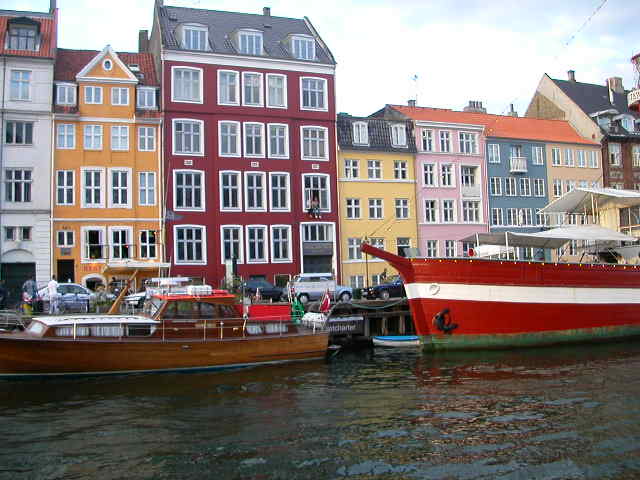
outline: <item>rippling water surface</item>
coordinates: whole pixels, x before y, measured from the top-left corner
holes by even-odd
[[[640,344],[627,343],[507,352],[430,355],[411,350],[368,350],[355,353],[341,352],[330,361],[192,374],[163,374],[24,381],[0,381],[3,408],[0,412],[0,479],[207,479],[384,479],[629,479],[640,478]]]

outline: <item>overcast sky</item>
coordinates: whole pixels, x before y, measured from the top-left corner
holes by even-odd
[[[337,60],[337,93],[338,111],[359,115],[369,115],[388,103],[403,103],[417,95],[418,105],[461,109],[471,100],[482,100],[490,113],[506,113],[511,102],[523,114],[542,75],[547,73],[554,78],[566,79],[566,70],[575,69],[577,81],[604,84],[606,77],[621,76],[625,87],[630,89],[636,78],[629,60],[632,55],[640,52],[640,38],[637,21],[640,16],[640,0],[610,0],[584,25],[603,0],[355,0],[325,0],[318,2],[294,0],[165,0],[166,5],[261,13],[263,6],[270,6],[272,15],[300,18],[307,15]],[[107,43],[122,51],[137,51],[138,29],[151,29],[154,0],[57,0],[60,11],[59,47],[101,50]],[[43,11],[48,9],[49,0],[2,0],[2,9]]]

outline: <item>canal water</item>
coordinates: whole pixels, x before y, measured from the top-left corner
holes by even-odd
[[[229,371],[20,381],[0,381],[1,404],[0,421],[0,479],[493,479],[640,479],[640,343],[617,344],[503,352],[431,355],[405,349],[341,352],[328,362],[301,363]]]

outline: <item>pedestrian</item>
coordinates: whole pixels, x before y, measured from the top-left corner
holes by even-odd
[[[56,277],[57,276],[53,275],[47,286],[47,290],[49,298],[49,314],[53,314],[57,313],[58,309],[58,282],[56,281]]]
[[[23,283],[22,290],[23,292],[27,293],[30,298],[35,299],[37,296],[37,285],[35,281],[34,276],[32,275]]]

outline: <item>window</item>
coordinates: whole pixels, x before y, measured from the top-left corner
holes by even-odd
[[[615,166],[621,166],[622,162],[621,161],[621,145],[617,143],[609,143],[609,153],[610,165]]]
[[[310,210],[312,200],[318,201],[320,210],[329,211],[330,207],[329,180],[328,175],[303,175],[303,181],[304,189],[303,193],[304,197],[304,210]]]
[[[441,164],[441,173],[440,180],[441,180],[440,187],[450,187],[454,186],[454,174],[453,165],[449,164]]]
[[[436,185],[435,164],[424,163],[423,166],[423,178],[424,186],[431,187],[435,187]]]
[[[633,145],[632,148],[632,166],[635,167],[640,167],[640,145]]]
[[[553,193],[554,197],[559,197],[563,194],[562,187],[562,181],[559,179],[554,179],[553,182]]]
[[[437,240],[426,240],[425,247],[426,247],[425,252],[425,257],[429,258],[433,258],[437,257]]]
[[[84,86],[85,98],[85,104],[102,104],[102,87],[90,86]]]
[[[172,67],[172,73],[173,77],[172,86],[172,101],[179,102],[202,103],[202,83],[201,79],[202,75],[202,69],[198,69],[181,67]]]
[[[561,166],[561,155],[560,148],[554,147],[552,149],[552,166]]]
[[[222,210],[240,211],[242,207],[241,205],[240,174],[239,172],[230,172],[220,171],[220,202]]]
[[[595,151],[590,151],[589,160],[589,167],[592,168],[599,168],[598,156],[598,152],[594,150]]]
[[[543,213],[536,213],[536,224],[539,226],[547,226],[548,222],[547,219],[547,215],[546,215]]]
[[[500,177],[490,177],[490,195],[494,196],[498,196],[502,195],[502,182]]]
[[[492,208],[491,211],[491,224],[494,226],[502,226],[504,225],[503,220],[503,212],[502,208]]]
[[[243,263],[242,234],[242,227],[238,226],[225,226],[221,226],[222,258],[223,261],[236,259],[239,263]]]
[[[204,192],[203,188],[204,178],[204,173],[199,171],[179,170],[174,170],[174,208],[177,210],[204,210]]]
[[[203,125],[203,121],[193,120],[173,119],[173,153],[181,155],[203,155],[203,137],[202,133]]]
[[[409,219],[409,200],[404,198],[395,199],[395,213],[396,219]]]
[[[462,201],[463,218],[463,222],[468,223],[476,223],[480,222],[480,202],[476,201]]]
[[[129,148],[129,126],[111,126],[111,151],[127,151]]]
[[[82,227],[83,235],[83,242],[84,246],[82,254],[83,256],[83,260],[101,260],[105,259],[105,235],[106,237],[105,227]]]
[[[61,230],[56,232],[56,246],[61,247],[70,247],[74,246],[75,242],[74,235],[74,231],[68,230]]]
[[[5,121],[5,143],[9,145],[33,145],[33,122],[17,121]]]
[[[291,39],[291,43],[292,53],[295,58],[305,60],[315,60],[315,41],[309,37],[293,36]]]
[[[434,131],[430,130],[423,129],[421,133],[422,143],[422,150],[427,152],[431,152],[434,151],[433,144],[433,132]]]
[[[301,110],[327,110],[327,80],[320,78],[301,77]]]
[[[267,230],[266,226],[251,225],[246,227],[247,231],[246,235],[247,247],[247,263],[267,263],[267,253],[266,249],[267,239]]]
[[[35,27],[24,25],[10,25],[9,30],[8,39],[6,48],[10,50],[25,50],[36,51],[37,39],[37,32]]]
[[[238,46],[239,52],[243,54],[256,55],[262,55],[262,32],[254,31],[240,31],[238,34]]]
[[[58,170],[56,173],[56,205],[74,205],[74,174],[73,170]]]
[[[140,259],[152,259],[157,258],[157,245],[156,230],[142,230],[139,232],[140,244]]]
[[[437,214],[437,200],[424,200],[424,223],[438,223]]]
[[[317,160],[321,159],[327,159],[328,149],[327,129],[322,127],[301,127],[302,135],[302,159],[309,159]]]
[[[84,125],[84,149],[89,150],[102,150],[102,141],[103,129],[101,125]]]
[[[409,253],[408,251],[411,247],[411,245],[410,238],[406,237],[397,237],[396,239],[397,253],[398,255],[403,257],[407,257]]]
[[[156,204],[155,185],[155,172],[139,172],[138,176],[139,182],[139,205],[144,206],[151,206]]]
[[[267,84],[267,107],[276,108],[287,108],[287,103],[286,76],[277,74],[266,74]]]
[[[577,150],[577,166],[581,168],[587,167],[586,166],[586,152],[583,150]]]
[[[362,241],[360,238],[348,238],[347,244],[348,254],[348,260],[358,260],[362,259],[361,245]]]
[[[203,226],[174,226],[175,256],[175,263],[180,264],[206,264],[206,228]]]
[[[346,198],[346,219],[357,219],[361,218],[361,207],[359,198]]]
[[[75,125],[71,124],[57,124],[56,147],[59,149],[75,149]]]
[[[291,227],[287,225],[271,225],[271,253],[273,262],[290,262],[292,258],[291,253]]]
[[[31,71],[23,70],[12,70],[10,80],[10,96],[11,100],[30,100],[31,97],[30,92]]]
[[[441,131],[439,132],[440,142],[440,152],[450,152],[451,150],[450,132],[446,131]]]
[[[360,145],[368,145],[369,141],[368,136],[368,124],[365,122],[354,122],[352,126],[353,128],[353,143]]]
[[[500,163],[500,153],[499,144],[488,144],[488,162],[491,163]]]
[[[331,241],[332,237],[332,230],[330,225],[324,224],[303,224],[303,242],[322,242]]]
[[[129,180],[130,170],[111,169],[110,174],[111,188],[110,207],[129,207],[130,198],[129,197]]]
[[[468,187],[472,187],[476,185],[476,175],[477,167],[471,166],[461,166],[461,180],[462,186]]]
[[[350,286],[355,289],[356,288],[360,288],[364,287],[364,277],[361,275],[352,275],[348,278],[350,278]]]
[[[444,240],[444,256],[448,258],[452,258],[456,256],[456,242],[453,240]]]
[[[544,165],[544,147],[540,146],[534,146],[533,149],[533,165]]]
[[[13,202],[20,203],[31,202],[32,171],[27,169],[5,169],[5,200],[8,202]]]
[[[516,208],[508,208],[507,211],[507,221],[506,225],[511,226],[519,226],[518,209]]]
[[[258,123],[252,123],[246,122],[243,124],[244,130],[244,155],[247,157],[264,157],[264,124]]]
[[[75,95],[76,91],[75,85],[71,84],[56,84],[56,104],[61,105],[75,105],[76,101]]]
[[[574,165],[573,151],[571,149],[567,148],[566,150],[565,148],[565,166],[573,167]]]
[[[271,211],[290,211],[290,200],[289,187],[290,185],[288,173],[278,173],[273,172],[269,173],[270,181],[270,195]]]
[[[156,108],[156,91],[154,88],[142,87],[137,88],[137,107],[144,109],[152,109]]]
[[[398,147],[407,147],[406,125],[402,124],[391,125],[391,137],[392,145]]]
[[[408,173],[407,162],[405,161],[396,160],[395,162],[394,160],[394,177],[395,179],[406,180],[408,177]]]
[[[576,185],[576,181],[574,180],[566,180],[566,189],[567,193],[575,189]],[[623,186],[622,188],[624,188]]]
[[[83,169],[82,172],[83,189],[82,206],[86,208],[95,208],[103,206],[103,198],[102,194],[103,190],[103,183],[102,179],[103,171],[102,169]]]
[[[155,151],[155,127],[138,127],[138,151]]]
[[[224,105],[239,105],[239,75],[237,71],[219,70],[218,73],[218,103]]]
[[[469,154],[475,154],[478,152],[477,143],[477,138],[475,134],[466,132],[459,132],[460,153]]]
[[[245,211],[266,211],[266,198],[265,173],[261,172],[245,172]]]
[[[122,260],[131,258],[130,251],[132,246],[130,240],[131,231],[130,227],[109,227],[111,241],[110,258],[118,260]]]
[[[520,195],[523,196],[531,196],[531,187],[530,178],[521,178],[519,179]]]
[[[105,59],[104,61],[103,59],[102,65],[104,69],[104,70],[108,71],[112,70],[113,66],[113,64],[111,60],[109,59]]]
[[[525,209],[520,209],[519,216],[520,214],[520,218],[522,221],[522,225],[529,226],[533,225],[533,222],[532,209],[528,208],[523,208]]]
[[[203,51],[208,50],[207,46],[208,40],[207,42],[208,31],[205,27],[185,26],[183,29],[183,48],[190,50],[196,50]]]
[[[545,184],[544,179],[540,178],[535,178],[534,181],[534,196],[539,197],[545,197]]]
[[[453,223],[456,221],[455,214],[455,204],[454,200],[442,200],[442,223]]]
[[[369,160],[367,161],[368,171],[368,178],[371,179],[380,179],[382,178],[381,171],[381,162],[378,160]]]
[[[517,195],[516,184],[516,178],[511,177],[507,177],[506,179],[505,177],[505,195],[508,196],[515,196]]]
[[[262,73],[244,72],[242,73],[243,91],[243,105],[248,106],[263,106],[262,81]]]
[[[368,198],[369,216],[370,219],[383,219],[383,200],[378,198]]]
[[[358,178],[359,174],[358,172],[359,168],[359,161],[354,159],[345,159],[344,168],[344,177],[349,179],[353,179]]]
[[[240,136],[239,132],[240,126],[240,122],[226,121],[219,121],[219,155],[221,156],[240,157]]]
[[[118,106],[125,106],[129,104],[129,89],[125,87],[111,87],[111,104]]]

